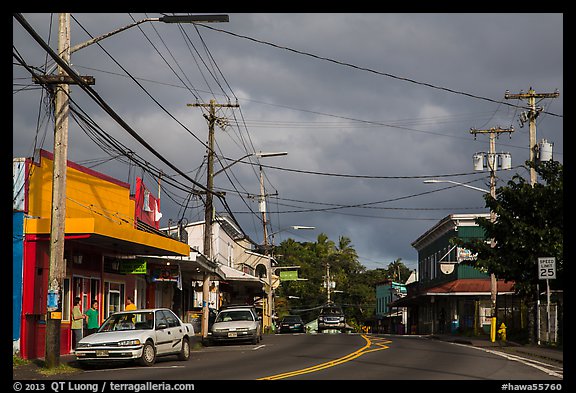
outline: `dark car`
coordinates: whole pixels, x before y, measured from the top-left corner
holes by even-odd
[[[278,332],[281,333],[305,333],[305,327],[304,323],[302,319],[299,315],[287,315],[282,318],[279,323],[279,327]]]
[[[346,332],[346,328],[345,317],[343,311],[341,307],[333,303],[328,303],[322,307],[320,313],[318,317],[318,332],[321,333],[326,330],[338,330],[343,333]]]

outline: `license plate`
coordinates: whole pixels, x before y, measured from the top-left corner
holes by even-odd
[[[99,357],[108,357],[109,355],[108,351],[106,350],[96,350],[96,356]]]
[[[228,335],[228,337],[237,337],[237,333],[235,332],[229,332]]]

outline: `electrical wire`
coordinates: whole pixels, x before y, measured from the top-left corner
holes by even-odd
[[[197,24],[200,26],[236,37],[245,39],[250,41],[299,54],[321,60],[367,72],[419,85],[447,92],[472,98],[514,107],[514,105],[503,101],[500,101],[489,98],[444,87],[425,82],[421,82],[413,79],[398,76],[388,73],[379,71],[326,57],[298,50],[258,39],[235,33],[203,24]],[[548,113],[549,115],[557,117],[563,117],[563,115]]]

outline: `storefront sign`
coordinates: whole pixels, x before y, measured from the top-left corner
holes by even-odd
[[[296,270],[292,270],[294,271],[280,271],[280,281],[294,281],[298,280],[298,271]]]
[[[140,260],[124,260],[120,263],[119,272],[125,274],[146,274],[147,270],[147,262]]]
[[[152,282],[179,282],[179,271],[178,266],[166,266],[162,267],[154,268],[151,271],[151,278]]]
[[[477,254],[472,254],[472,253],[469,249],[457,247],[457,261],[460,262],[465,261],[476,260],[477,256]]]

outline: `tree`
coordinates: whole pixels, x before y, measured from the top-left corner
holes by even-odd
[[[517,294],[523,297],[530,309],[528,336],[531,343],[536,341],[535,327],[537,322],[535,318],[536,311],[535,302],[539,295],[537,291],[539,281],[538,270],[538,257],[556,257],[557,278],[550,283],[552,287],[563,288],[563,166],[554,160],[537,164],[527,162],[528,166],[534,168],[543,181],[532,186],[523,178],[517,174],[503,187],[498,188],[495,198],[485,195],[486,206],[496,213],[496,222],[483,218],[478,218],[475,222],[485,230],[486,238],[495,240],[494,248],[484,241],[465,242],[456,239],[457,244],[470,249],[478,258],[470,264],[494,274],[497,278],[515,282],[514,288]]]
[[[505,186],[497,189],[496,198],[492,198],[488,193],[485,197],[486,206],[496,213],[496,219],[494,223],[485,218],[477,218],[476,223],[485,230],[486,239],[494,239],[496,243],[493,248],[485,241],[475,241],[465,242],[461,240],[455,242],[478,254],[476,261],[471,262],[471,264],[490,273],[494,273],[500,280],[515,281],[515,291],[527,300],[534,299],[536,295],[536,285],[539,281],[537,266],[538,257],[555,257],[557,265],[557,279],[551,284],[562,289],[563,267],[563,165],[554,160],[533,165],[543,182],[531,186],[522,176],[516,175]],[[527,162],[530,167],[534,164]]]
[[[392,262],[387,266],[386,273],[388,278],[400,283],[405,283],[411,274],[411,270],[403,264],[401,257]]]

